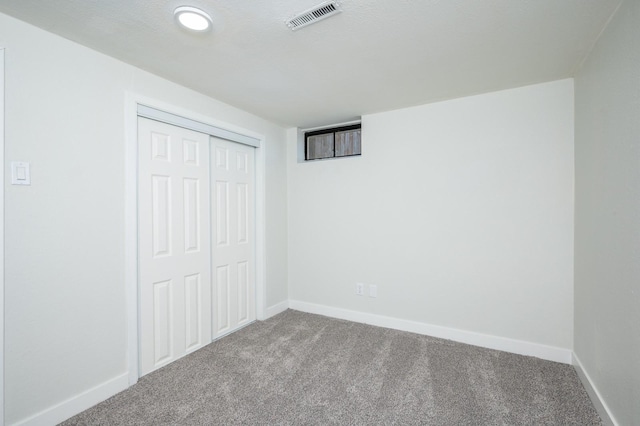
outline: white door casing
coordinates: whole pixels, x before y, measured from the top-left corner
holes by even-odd
[[[140,375],[146,374],[209,343],[211,339],[211,310],[209,190],[209,136],[204,134],[144,118],[138,118],[138,156],[139,160],[138,183],[139,283],[140,311]]]
[[[211,137],[212,233],[212,260],[213,299],[212,336],[216,338],[238,329],[256,319],[255,296],[255,252],[256,248],[255,235],[255,148]]]

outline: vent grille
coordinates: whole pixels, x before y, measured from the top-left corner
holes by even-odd
[[[342,10],[339,3],[335,1],[328,1],[303,12],[284,22],[290,29],[294,31],[324,19],[341,12]]]

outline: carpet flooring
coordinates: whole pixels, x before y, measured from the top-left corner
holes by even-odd
[[[572,366],[472,346],[441,339],[289,310],[266,321],[254,323],[140,379],[137,384],[94,407],[66,421],[64,425],[326,425],[599,425],[601,422]]]

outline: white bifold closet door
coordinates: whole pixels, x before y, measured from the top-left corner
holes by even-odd
[[[212,209],[213,213],[212,230],[213,239],[212,243],[213,265],[212,271],[213,289],[213,338],[219,337],[235,330],[255,320],[255,179],[254,148],[212,137],[211,152],[212,176]]]
[[[144,375],[210,343],[213,339],[233,331],[255,320],[255,191],[254,148],[216,138],[179,127],[144,118],[138,118],[138,226],[140,365],[140,376]]]

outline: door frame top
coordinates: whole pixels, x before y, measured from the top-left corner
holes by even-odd
[[[257,138],[198,121],[190,118],[160,110],[142,103],[137,103],[137,113],[138,117],[142,117],[162,122],[168,124],[184,128],[212,136],[222,139],[227,140],[256,148],[260,147],[261,140]]]
[[[137,135],[137,121],[139,116],[150,118],[176,125],[207,134],[229,140],[251,146],[255,148],[255,177],[256,181],[255,192],[256,246],[255,282],[256,288],[256,319],[263,320],[266,316],[266,295],[265,202],[265,139],[264,135],[236,126],[214,120],[207,116],[131,92],[126,92],[125,119],[125,278],[127,309],[127,352],[129,386],[135,384],[139,377],[139,314],[138,270],[137,243],[138,232],[137,215],[137,170],[138,164]],[[198,127],[192,128],[194,122]]]

